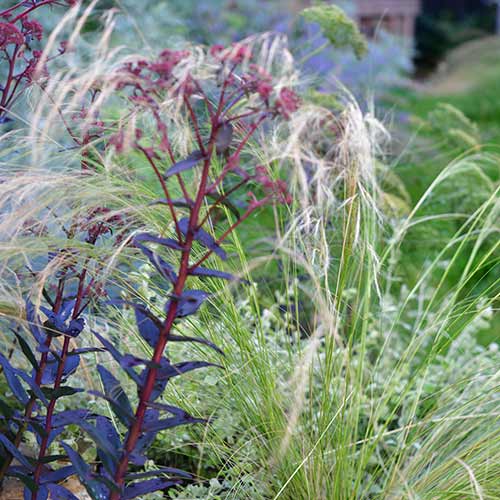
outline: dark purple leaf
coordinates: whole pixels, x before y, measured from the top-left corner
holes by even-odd
[[[70,299],[72,300],[67,300],[63,301],[63,303],[57,315],[62,322],[66,322],[66,321],[70,316],[73,311],[76,301],[75,299]]]
[[[118,406],[120,406],[125,414],[133,415],[133,411],[129,400],[119,382],[107,369],[100,365],[98,365],[97,369],[101,378],[104,388],[106,396],[115,401]],[[117,416],[126,426],[130,422],[125,421],[123,417],[117,414]]]
[[[91,419],[95,417],[95,414],[86,409],[78,409],[76,410],[66,410],[53,415],[52,420],[52,427],[56,428],[61,427],[66,427],[67,425],[80,423],[83,420]]]
[[[45,342],[46,336],[42,331],[40,327],[40,321],[35,312],[35,308],[31,301],[28,298],[25,303],[26,305],[26,317],[29,327],[30,331],[35,339],[36,339],[37,343],[42,344]]]
[[[126,487],[123,497],[123,500],[128,500],[136,498],[143,495],[168,488],[179,484],[181,481],[158,479],[152,479]]]
[[[22,384],[20,382],[18,378],[18,370],[12,367],[9,361],[4,355],[0,353],[0,365],[2,366],[5,378],[14,396],[21,404],[26,405],[30,399]]]
[[[52,385],[56,380],[59,363],[59,359],[58,361],[52,352],[48,357],[45,369],[43,373],[42,378],[41,385]],[[73,355],[66,358],[63,371],[63,380],[67,379],[71,374],[75,372],[79,365],[80,361],[80,356],[76,355]]]
[[[123,361],[124,355],[119,352],[112,344],[112,343],[95,331],[91,332],[97,337],[104,347],[119,364],[121,365]],[[134,382],[139,383],[138,376],[132,368],[124,368],[125,372],[131,377]]]
[[[185,290],[176,300],[178,305],[176,312],[176,317],[185,317],[196,313],[205,300],[210,294],[202,290]],[[172,299],[167,302],[165,307],[167,312],[173,300],[176,299]]]
[[[172,176],[192,168],[197,165],[199,161],[200,161],[205,157],[201,151],[195,151],[190,154],[187,158],[176,163],[169,168],[165,173],[163,177],[166,179]]]
[[[68,327],[64,330],[64,334],[74,338],[78,336],[83,330],[85,326],[85,322],[84,318],[78,318],[70,321]]]
[[[175,284],[177,280],[177,276],[172,266],[167,262],[155,253],[146,247],[138,243],[137,246],[149,260],[162,276],[169,281]]]
[[[185,248],[175,240],[171,238],[164,238],[147,233],[141,233],[134,236],[134,242],[152,242],[169,248],[175,250],[181,250],[181,251]]]
[[[50,455],[46,455],[40,459],[39,460],[40,463],[45,464],[49,464],[53,462],[59,461],[66,458],[66,456],[62,454],[54,454]]]
[[[81,388],[76,388],[69,386],[59,386],[57,389],[46,387],[42,389],[47,398],[54,399],[58,399],[62,397],[69,396],[85,391]]]
[[[21,464],[28,469],[32,471],[32,466],[28,460],[17,448],[4,434],[0,433],[0,442],[5,448],[9,454],[13,457]]]
[[[227,255],[225,251],[218,245],[213,237],[207,232],[203,228],[198,228],[193,235],[194,239],[207,248],[211,250],[223,260],[227,260]],[[186,235],[188,231],[189,227],[189,218],[184,218],[179,221],[179,229],[181,230],[182,234]]]
[[[80,500],[75,495],[68,490],[62,486],[55,484],[47,484],[47,488],[49,491],[51,496],[51,500]]]
[[[97,448],[102,451],[104,455],[108,456],[116,462],[118,458],[119,448],[116,448],[108,439],[105,429],[100,428],[98,420],[96,422],[96,426],[86,421],[78,422],[79,427],[85,431],[95,443]]]
[[[141,466],[145,464],[145,458],[143,452],[153,443],[156,436],[156,432],[143,432],[137,441],[135,448],[131,457],[131,461],[136,465],[140,465]],[[159,412],[154,409],[147,409],[144,417],[143,426],[151,424],[159,420]]]
[[[65,443],[61,441],[61,445],[68,456],[69,459],[73,465],[78,476],[85,482],[92,477],[91,468],[78,453]]]
[[[76,301],[74,299],[70,300],[64,301],[61,308],[57,313],[42,306],[41,305],[40,310],[47,316],[48,322],[47,329],[51,330],[55,330],[62,333],[66,330],[66,322],[74,308]]]
[[[38,487],[38,489],[35,495],[33,497],[33,493],[29,487],[25,486],[24,491],[24,500],[47,500],[48,496],[48,490],[46,486],[42,485]]]
[[[229,280],[235,280],[236,277],[229,273],[213,269],[207,268],[200,266],[190,271],[190,274],[194,276],[205,277],[211,277],[224,279]]]
[[[53,483],[60,482],[75,474],[75,468],[72,464],[68,466],[64,466],[56,470],[52,470],[44,469],[42,470],[42,474],[40,482],[43,484],[46,483]]]
[[[142,365],[146,365],[150,362],[148,361],[137,357],[130,354],[125,354],[120,362],[120,366],[126,370],[133,367]]]
[[[161,362],[161,366],[157,371],[157,375],[153,391],[151,397],[150,402],[155,401],[164,391],[167,384],[168,380],[174,377],[193,370],[210,366],[220,367],[217,365],[204,361],[197,361],[183,362],[175,364],[171,364],[166,358],[162,358]],[[143,385],[145,382],[149,368],[145,368],[140,376]]]
[[[77,452],[65,443],[61,443],[61,444],[68,456],[84,486],[93,500],[109,500],[109,490],[105,485],[98,481],[92,473],[90,467]]]
[[[228,149],[231,144],[233,135],[233,127],[229,121],[220,125],[217,130],[216,135],[216,142],[215,140],[216,147],[216,151],[219,155],[223,153]]]
[[[163,376],[163,374],[170,364],[164,357],[161,361],[161,368],[158,370],[156,379],[154,383],[152,392],[150,397],[150,401],[154,401],[163,394],[168,381],[170,377]],[[140,376],[141,382],[140,387],[144,386],[149,368],[147,367],[141,372]]]
[[[151,347],[155,347],[158,341],[160,331],[157,323],[156,323],[145,313],[144,308],[139,307],[135,307],[135,316],[137,325],[139,332],[142,337]]]
[[[101,398],[107,401],[110,405],[112,409],[115,414],[124,425],[128,426],[132,423],[134,419],[134,415],[131,413],[129,413],[122,408],[118,402],[106,395],[98,391],[89,390],[88,394]]]
[[[12,331],[16,337],[21,349],[28,360],[32,366],[34,370],[38,370],[38,363],[35,356],[26,340],[23,338],[24,337],[15,331],[13,329]]]
[[[28,430],[36,435],[37,439],[40,437],[42,439],[46,437],[47,435],[44,424],[45,424],[43,417],[36,417],[28,420]],[[27,419],[23,418],[22,417],[21,421],[26,422]]]
[[[13,121],[14,120],[6,116],[0,116],[0,124],[3,124],[8,123]]]
[[[37,426],[36,433],[36,438],[38,445],[41,445],[42,440],[45,434],[46,434],[45,430],[42,425],[33,425],[33,421],[28,428],[33,431]],[[53,428],[49,434],[47,446],[50,446],[54,441],[65,429],[65,427],[60,427],[56,428]]]
[[[27,469],[26,467],[18,466],[12,466],[7,469],[6,476],[18,478],[18,479],[33,492],[36,488],[36,483],[33,481],[31,469]]]
[[[48,331],[52,334],[58,333],[74,337],[78,336],[82,331],[85,325],[85,320],[81,318],[72,319],[67,326],[66,323],[73,310],[76,302],[75,300],[64,301],[60,311],[56,313],[42,306],[40,308],[48,318],[45,324],[46,331]]]
[[[37,385],[32,377],[26,373],[19,370],[17,373],[19,377],[23,379],[28,385],[33,392],[36,397],[47,407],[49,403],[39,385]]]
[[[96,426],[100,429],[105,433],[108,440],[117,451],[121,446],[120,437],[111,419],[107,418],[103,416],[98,416],[96,419]]]

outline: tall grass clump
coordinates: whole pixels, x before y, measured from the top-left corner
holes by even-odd
[[[480,345],[478,332],[491,328],[498,297],[498,187],[493,187],[488,197],[472,215],[446,214],[420,215],[439,187],[468,171],[493,164],[499,159],[485,155],[468,156],[450,164],[413,208],[400,215],[386,205],[387,195],[380,186],[387,169],[380,167],[380,142],[388,139],[381,125],[348,98],[343,112],[335,117],[325,110],[303,107],[287,143],[276,143],[276,151],[287,152],[286,164],[293,173],[295,205],[285,214],[277,214],[281,227],[269,255],[247,262],[242,241],[234,240],[235,248],[256,282],[252,296],[230,304],[226,294],[217,306],[225,321],[212,320],[212,340],[221,342],[223,332],[230,331],[231,348],[227,348],[228,375],[219,380],[224,400],[214,406],[214,412],[228,415],[234,429],[212,427],[198,438],[201,456],[223,466],[218,480],[203,488],[191,487],[180,497],[274,498],[493,498],[498,488],[498,344]],[[462,219],[457,231],[422,268],[417,283],[406,284],[400,262],[403,244],[413,228],[447,216]],[[263,279],[277,260],[281,272],[279,286]],[[450,289],[447,275],[456,272],[459,278]],[[276,302],[270,305],[266,295],[273,290]]]

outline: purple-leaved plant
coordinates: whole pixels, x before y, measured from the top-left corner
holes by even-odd
[[[169,342],[199,342],[221,352],[216,346],[204,339],[188,337],[174,333],[177,323],[186,317],[195,314],[210,295],[204,290],[190,288],[190,277],[207,277],[233,280],[233,275],[204,266],[210,257],[228,258],[222,245],[232,232],[258,209],[270,202],[289,203],[291,199],[284,180],[272,180],[264,165],[252,165],[243,160],[248,142],[266,121],[276,118],[289,119],[301,104],[295,93],[287,88],[276,89],[272,77],[252,61],[252,52],[247,45],[236,44],[228,48],[213,46],[209,53],[210,63],[216,66],[217,83],[199,80],[190,71],[176,71],[189,56],[188,52],[164,50],[156,61],[142,61],[128,64],[118,76],[119,88],[126,90],[133,105],[151,114],[156,123],[157,137],[151,138],[138,128],[132,139],[121,129],[111,140],[119,153],[129,148],[141,153],[154,172],[161,188],[163,197],[156,202],[165,207],[172,221],[173,237],[168,237],[147,233],[136,234],[133,240],[134,246],[143,253],[172,289],[164,305],[164,317],[157,317],[142,304],[128,303],[134,310],[139,333],[153,349],[152,359],[143,359],[119,352],[111,342],[95,332],[103,345],[138,386],[139,402],[134,412],[128,398],[116,379],[102,365],[98,368],[106,392],[104,396],[128,430],[120,443],[117,430],[110,427],[95,441],[104,466],[98,477],[86,466],[80,479],[86,485],[86,478],[92,478],[92,486],[101,481],[101,493],[111,500],[130,499],[178,484],[179,471],[165,469],[136,474],[130,472],[130,466],[145,464],[144,453],[158,432],[181,425],[206,422],[191,416],[181,409],[156,402],[163,392],[169,379],[189,371],[213,365],[204,361],[190,361],[172,364],[164,353]],[[183,159],[176,159],[171,143],[167,123],[162,119],[159,101],[164,91],[178,100],[190,123],[197,149]],[[230,198],[253,184],[258,186],[260,197],[247,190],[245,208],[218,236],[214,235],[212,216],[217,209],[228,205],[237,210]],[[156,250],[151,249],[151,245],[179,253],[175,263],[169,261]],[[178,183],[183,198],[173,198],[174,182]],[[196,259],[192,258],[195,244],[205,251]],[[81,457],[67,450],[76,462],[82,463]],[[215,157],[220,160],[221,168],[216,169]],[[165,473],[175,477],[158,478]],[[188,189],[187,174],[193,187]],[[149,478],[141,483],[133,480]],[[162,419],[162,412],[171,415]],[[165,168],[165,156],[170,165]],[[91,433],[100,432],[95,426]]]
[[[79,239],[92,247],[120,223],[120,219],[103,208],[99,208],[74,221],[70,228],[65,228],[68,240],[68,246],[49,253],[49,264],[56,269],[51,278],[44,283],[43,294],[45,305],[41,305],[39,309],[46,319],[42,322],[31,300],[27,299],[25,303],[26,318],[32,341],[15,331],[16,340],[32,369],[31,373],[14,367],[6,356],[0,354],[0,364],[7,382],[15,399],[25,408],[21,412],[14,406],[2,401],[2,419],[5,423],[6,432],[0,434],[2,466],[0,473],[2,479],[5,474],[19,478],[25,485],[25,499],[45,500],[50,491],[53,498],[73,498],[61,496],[64,488],[56,483],[75,473],[75,468],[69,466],[55,469],[50,465],[62,457],[48,454],[49,447],[56,437],[71,423],[79,424],[86,412],[55,412],[58,400],[84,390],[63,384],[78,369],[81,354],[102,350],[93,346],[81,348],[72,346],[72,341],[78,337],[85,327],[84,313],[91,302],[105,295],[99,265],[92,266],[91,258],[78,255],[79,251],[70,245]],[[26,431],[34,433],[38,445],[37,456],[33,458],[24,456],[18,448]],[[14,457],[20,463],[10,466]],[[54,338],[63,339],[58,345]],[[30,270],[30,274],[37,275],[36,271]],[[55,489],[60,493],[55,497]]]
[[[44,29],[40,22],[31,17],[40,7],[57,6],[67,7],[77,4],[77,0],[24,0],[0,11],[0,63],[6,70],[4,79],[0,84],[0,124],[11,121],[9,111],[25,89],[36,80],[41,80],[49,74],[46,65],[51,58],[42,59],[43,51],[34,47],[43,39]],[[66,47],[63,42],[59,48],[59,55],[65,52]]]
[[[284,181],[271,179],[266,166],[248,164],[246,145],[266,121],[279,118],[287,120],[301,102],[291,89],[276,87],[271,76],[253,62],[250,47],[235,43],[231,48],[212,47],[208,56],[217,70],[214,77],[201,80],[188,71],[178,71],[189,57],[188,52],[164,50],[156,60],[126,64],[114,77],[116,92],[126,96],[134,112],[150,113],[156,125],[156,137],[137,128],[132,138],[125,127],[109,139],[109,146],[124,154],[131,149],[143,156],[157,177],[163,195],[151,205],[168,209],[174,236],[166,237],[143,232],[133,236],[131,245],[143,253],[172,289],[165,301],[163,318],[155,315],[140,303],[126,303],[134,309],[139,333],[154,350],[151,360],[120,353],[110,340],[94,331],[101,347],[72,347],[72,340],[78,337],[85,325],[83,314],[90,301],[105,294],[98,267],[91,274],[88,258],[80,255],[70,241],[77,239],[92,246],[122,221],[104,208],[97,208],[64,229],[68,237],[68,245],[49,255],[57,271],[49,289],[43,288],[44,304],[38,309],[46,318],[43,322],[31,301],[26,299],[26,317],[36,348],[35,353],[27,339],[15,332],[19,345],[32,367],[31,373],[15,368],[7,357],[0,355],[0,363],[9,387],[24,411],[2,402],[2,418],[7,430],[0,437],[3,462],[0,479],[6,474],[17,477],[25,484],[25,499],[38,500],[54,499],[75,500],[75,496],[58,483],[76,473],[93,499],[120,500],[134,498],[175,485],[191,475],[177,469],[165,467],[154,471],[137,471],[145,462],[145,454],[158,432],[181,425],[205,422],[173,406],[157,402],[170,378],[192,370],[214,365],[205,361],[190,361],[172,364],[164,354],[168,342],[198,342],[221,352],[219,348],[205,339],[188,337],[173,332],[181,319],[196,313],[209,296],[205,290],[189,288],[190,277],[234,279],[229,273],[206,267],[208,259],[215,256],[225,260],[227,256],[222,244],[240,224],[268,202],[289,203],[291,199]],[[64,383],[78,369],[81,354],[106,349],[138,387],[139,401],[135,411],[117,379],[103,365],[97,367],[105,393],[91,393],[105,399],[127,431],[123,440],[111,419],[84,410],[57,411],[57,400],[82,391]],[[185,158],[177,160],[171,144],[167,122],[162,117],[160,102],[165,92],[180,103],[180,110],[190,122],[198,148]],[[60,443],[73,465],[54,467],[64,457],[49,454],[51,445],[69,425],[77,425],[95,442],[99,465],[93,467],[65,442]],[[88,130],[102,129],[102,124],[83,116],[81,131],[65,125],[72,139],[82,150],[82,174],[92,168],[87,159],[87,145],[94,137]],[[218,236],[214,235],[215,215],[220,207],[228,207],[236,218]],[[27,457],[18,449],[25,431],[33,433],[39,445],[35,457]],[[257,194],[247,190],[243,213],[236,207],[231,198],[246,191],[250,185],[257,186]],[[178,252],[179,257],[172,263],[157,248]],[[172,182],[177,182],[182,196],[174,199]],[[196,245],[205,251],[195,260],[193,250]],[[62,345],[56,345],[55,336],[62,339]],[[11,466],[13,457],[18,463]]]

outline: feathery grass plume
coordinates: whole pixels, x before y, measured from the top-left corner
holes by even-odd
[[[302,168],[336,179],[328,196],[324,183],[311,183],[320,193],[321,204],[315,205],[315,196],[298,195],[290,213],[299,215],[295,221],[283,214],[280,244],[271,258],[282,260],[285,280],[283,306],[289,313],[291,330],[269,322],[270,312],[259,287],[249,301],[235,303],[224,293],[217,302],[217,321],[211,311],[205,311],[203,325],[192,325],[195,330],[210,326],[210,338],[224,347],[227,331],[232,332],[225,360],[229,374],[217,381],[224,396],[216,411],[238,416],[238,430],[230,435],[240,446],[228,447],[225,428],[210,428],[204,434],[191,434],[206,455],[223,467],[219,475],[231,484],[231,491],[213,489],[228,498],[424,498],[486,498],[498,488],[499,422],[496,402],[498,390],[498,351],[481,348],[476,338],[478,327],[489,327],[488,311],[494,310],[500,291],[497,260],[498,244],[498,186],[468,218],[455,214],[420,215],[439,187],[470,170],[499,159],[486,155],[469,156],[451,163],[415,206],[391,231],[382,209],[376,157],[387,135],[369,114],[364,116],[353,105],[346,108],[343,126],[338,129],[327,168],[315,141],[296,140],[292,133],[289,159],[294,159],[299,180],[304,174]],[[401,282],[401,244],[408,238],[412,227],[452,216],[462,220],[452,239],[442,243],[441,251],[420,270],[420,279],[409,286]],[[300,303],[312,304],[312,328],[307,336],[300,328],[306,312]],[[233,241],[249,273],[253,268],[252,261],[246,263],[245,243],[233,236]],[[489,268],[483,287],[470,286],[474,278]],[[455,271],[460,276],[450,291],[445,276]],[[320,139],[328,127],[303,127],[304,133],[316,130]],[[306,106],[298,112],[310,117],[314,110]],[[245,472],[235,471],[229,464],[244,464]],[[330,113],[316,109],[322,120]],[[185,492],[196,497],[194,488]]]

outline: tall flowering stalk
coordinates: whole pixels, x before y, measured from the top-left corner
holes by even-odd
[[[234,230],[261,207],[272,202],[287,203],[291,201],[284,180],[272,180],[266,167],[249,163],[245,147],[266,121],[279,118],[288,119],[299,106],[299,98],[288,88],[275,89],[272,77],[252,61],[252,54],[248,46],[237,44],[229,48],[212,47],[209,54],[210,62],[216,69],[213,79],[200,80],[184,67],[190,53],[166,50],[155,60],[128,64],[117,77],[117,87],[128,92],[130,102],[139,110],[151,114],[156,125],[156,136],[152,138],[138,127],[132,135],[128,129],[119,130],[111,142],[121,154],[131,149],[141,153],[156,175],[163,197],[154,203],[167,211],[171,220],[172,238],[143,232],[134,236],[133,245],[146,256],[171,289],[164,306],[164,317],[158,317],[140,303],[127,303],[134,309],[139,333],[154,350],[150,359],[141,359],[129,354],[122,354],[106,339],[96,332],[98,338],[138,387],[139,401],[135,411],[117,380],[102,366],[98,367],[105,390],[104,396],[128,430],[120,443],[118,430],[110,428],[95,441],[104,466],[97,475],[87,467],[83,469],[82,482],[87,485],[91,479],[90,495],[109,495],[110,500],[133,498],[178,484],[182,472],[167,468],[140,474],[129,473],[130,466],[144,464],[144,453],[158,432],[180,425],[205,422],[188,414],[182,409],[156,402],[171,377],[212,364],[204,361],[190,361],[172,364],[165,355],[169,342],[199,342],[221,352],[217,347],[204,339],[187,337],[174,333],[181,320],[197,312],[209,295],[206,291],[189,286],[190,277],[234,280],[232,275],[203,265],[213,256],[226,260],[227,255],[222,245]],[[177,159],[171,142],[168,124],[161,115],[161,101],[166,91],[168,98],[175,98],[190,124],[196,147],[185,159]],[[216,210],[230,206],[236,216],[219,235],[214,232],[212,217]],[[242,213],[236,209],[231,199],[242,192],[247,194]],[[73,460],[81,464],[83,460],[75,452],[67,449]],[[165,249],[179,256],[173,261],[165,255]],[[173,198],[172,193],[177,190],[183,193],[181,198]],[[139,482],[135,481],[146,477],[154,478]],[[162,413],[171,414],[166,418],[160,418]],[[94,492],[97,483],[101,493]],[[97,427],[92,427],[92,433],[96,435]],[[154,477],[165,474],[171,477]]]
[[[159,210],[167,210],[171,224],[162,231],[172,236],[139,233],[134,235],[130,243],[147,258],[170,288],[161,318],[152,313],[143,303],[126,303],[133,308],[139,333],[154,351],[150,359],[141,359],[132,354],[122,354],[110,340],[94,331],[101,347],[72,347],[72,340],[79,336],[85,325],[83,314],[90,301],[103,294],[99,268],[89,273],[89,261],[72,247],[71,240],[84,238],[86,244],[93,245],[121,221],[101,207],[74,222],[67,231],[68,245],[49,255],[58,271],[51,289],[43,289],[42,321],[31,302],[26,300],[26,316],[38,354],[34,353],[26,339],[18,335],[23,351],[34,369],[30,374],[15,368],[5,356],[0,356],[0,363],[11,390],[24,409],[4,408],[8,434],[0,434],[4,463],[1,473],[17,477],[25,483],[25,499],[44,500],[48,497],[75,500],[75,496],[58,483],[76,472],[92,498],[102,500],[131,499],[176,485],[190,474],[168,466],[154,471],[137,471],[145,462],[146,452],[158,432],[181,425],[205,422],[174,406],[157,402],[171,378],[196,369],[214,365],[203,360],[171,363],[165,354],[169,342],[197,342],[222,353],[218,347],[204,339],[185,336],[175,332],[181,319],[195,314],[209,296],[205,290],[190,287],[191,277],[235,280],[231,274],[205,266],[213,257],[227,259],[223,244],[233,231],[257,210],[268,203],[289,203],[290,199],[285,181],[271,178],[266,165],[252,165],[247,149],[249,142],[268,120],[288,119],[301,102],[289,88],[277,88],[273,78],[254,62],[249,47],[237,44],[229,48],[212,47],[208,56],[212,74],[202,79],[189,70],[190,53],[166,50],[155,60],[129,63],[111,78],[117,93],[126,96],[132,108],[128,116],[150,114],[155,125],[153,135],[138,127],[131,133],[126,125],[110,138],[109,143],[121,155],[131,150],[142,155],[155,174],[163,196],[151,204]],[[82,390],[64,384],[78,367],[82,353],[106,349],[137,386],[139,399],[135,410],[117,379],[103,365],[97,367],[105,392],[92,394],[105,399],[126,431],[122,440],[113,420],[82,409],[57,411],[57,401]],[[51,446],[68,425],[77,425],[95,442],[99,464],[92,467],[66,443],[60,443],[72,464],[56,468],[53,463],[61,457],[49,454]],[[172,144],[169,123],[163,116],[162,105],[165,98],[176,101],[180,112],[190,125],[196,147],[186,158],[178,159]],[[22,436],[26,430],[34,434],[38,444],[37,456],[31,459],[18,451]],[[85,152],[90,135],[87,123],[79,137],[71,126],[66,128],[73,139]],[[224,229],[215,231],[215,215],[227,207],[234,215]],[[91,167],[83,155],[82,173]],[[232,199],[241,195],[246,199],[243,204]],[[55,346],[54,337],[62,338],[62,345]],[[102,131],[102,122],[96,122],[96,127]],[[13,457],[20,464],[10,465]],[[180,197],[171,196],[180,191]]]

